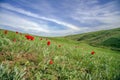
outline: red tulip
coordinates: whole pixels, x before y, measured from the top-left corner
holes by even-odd
[[[25,35],[26,39],[28,39],[29,41],[30,37],[29,35]]]
[[[18,32],[15,33],[18,34]]]
[[[49,64],[53,64],[53,61],[52,58],[49,62]]]
[[[51,43],[49,40],[47,43],[48,47]]]
[[[95,53],[96,52],[92,51],[91,54],[94,55]]]
[[[34,40],[34,38],[35,37],[31,36],[31,40]]]
[[[5,29],[4,34],[7,34],[9,32],[6,30]]]
[[[34,40],[34,37],[30,35],[25,35],[26,39],[30,40]]]

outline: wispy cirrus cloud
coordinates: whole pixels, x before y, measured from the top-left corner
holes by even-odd
[[[55,19],[48,18],[43,16],[40,16],[37,14],[32,13],[23,9],[17,8],[5,3],[2,3],[1,6],[3,8],[17,12],[22,14],[36,18],[37,18],[49,21],[54,22],[61,25],[65,26],[74,30],[79,30],[79,27],[77,27],[71,24],[60,21],[59,21]]]
[[[89,26],[92,25],[92,27],[96,27],[100,29],[103,25],[104,27],[106,26],[109,30],[109,27],[110,29],[112,24],[114,26],[112,26],[114,28],[116,27],[120,27],[119,24],[120,26],[120,20],[119,22],[120,16],[120,7],[118,10],[118,5],[115,4],[117,4],[117,0],[116,1],[112,1],[102,4],[100,4],[98,0],[94,0],[90,2],[88,2],[88,0],[85,1],[87,2],[85,2],[82,0],[80,4],[75,6],[79,7],[73,10],[75,11],[69,15],[72,19],[77,21],[81,23],[82,24],[89,24]],[[116,25],[118,26],[115,26]]]
[[[16,15],[17,14],[9,13],[10,14],[4,13],[0,13],[0,24],[3,25],[10,26],[14,28],[19,28],[23,30],[28,32],[29,31],[33,30],[38,31],[49,33],[49,30],[43,29],[45,28],[40,27],[40,24],[38,24],[32,21],[22,18],[21,17]],[[42,26],[44,26],[43,24]]]
[[[120,27],[120,10],[118,2],[120,0],[58,0],[54,1],[50,0],[28,0],[30,1],[25,0],[21,0],[17,1],[13,0],[10,1],[6,0],[2,0],[4,1],[0,2],[0,25],[4,26],[5,25],[10,26],[7,28],[16,28],[17,26],[17,29],[26,32],[39,35],[48,36],[62,36],[72,34],[76,34],[80,33],[93,31],[105,29],[115,28]]]

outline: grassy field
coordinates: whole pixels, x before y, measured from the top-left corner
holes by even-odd
[[[53,38],[49,38],[34,36],[32,34],[33,39],[29,39],[26,35],[27,34],[22,34],[18,32],[14,32],[2,30],[0,30],[0,80],[120,80],[120,52],[111,50],[107,47],[103,48],[97,47],[92,46],[83,41],[79,42],[80,41],[75,41],[65,37]],[[27,35],[30,36],[32,36],[31,35]]]

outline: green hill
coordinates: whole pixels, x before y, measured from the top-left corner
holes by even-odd
[[[108,45],[114,41],[115,42],[113,43],[118,42],[120,41],[115,38],[119,38],[119,29],[113,30],[113,32],[111,35],[116,37],[110,37],[110,33],[109,34],[110,39],[109,37],[108,39],[106,35],[108,31],[100,31],[95,33],[97,34],[92,33],[88,33],[79,35],[66,37],[67,38],[61,37],[42,37],[29,34],[25,34],[23,33],[10,31],[4,30],[0,30],[0,80],[120,80],[120,67],[119,69],[120,63],[120,56],[119,51],[114,51],[106,48],[96,47],[90,45],[85,42],[89,42],[96,41],[96,45],[98,40],[100,41],[105,38],[104,36],[106,36],[106,42],[103,41],[103,44],[107,46]],[[98,33],[99,35],[99,39],[97,39]],[[82,37],[82,36],[86,36],[87,37]],[[75,40],[70,40],[73,39]]]
[[[105,47],[109,47],[111,49],[116,50],[120,50],[120,28],[115,28],[117,29],[103,30],[94,32],[90,32],[81,34],[66,36],[65,38],[72,39],[72,40],[81,41],[79,42],[84,41],[88,43],[93,46]]]

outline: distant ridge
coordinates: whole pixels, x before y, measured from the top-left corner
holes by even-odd
[[[104,30],[94,32],[90,32],[81,34],[73,35],[66,36],[65,38],[71,39],[76,41],[80,41],[81,43],[81,41],[86,42],[93,46],[105,47],[109,47],[111,49],[120,51],[120,28],[114,28],[116,29]]]

